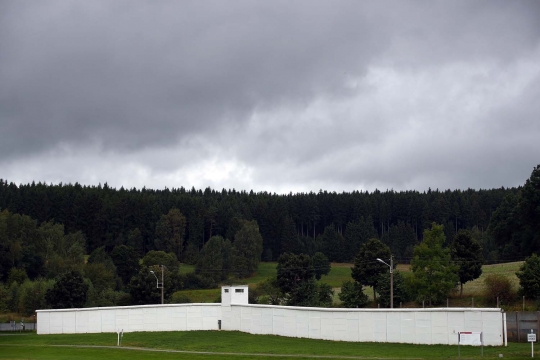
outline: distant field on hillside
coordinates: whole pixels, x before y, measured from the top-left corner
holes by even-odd
[[[336,263],[332,263],[331,272],[327,275],[323,275],[320,282],[328,284],[333,287],[341,287],[342,283],[345,281],[351,280],[351,270],[352,264]],[[276,276],[277,272],[276,268],[277,264],[276,262],[261,262],[255,275],[245,280],[246,284],[256,284],[268,278]]]
[[[484,280],[488,275],[493,274],[497,274],[507,276],[510,280],[513,286],[514,290],[518,291],[519,285],[519,280],[515,274],[519,269],[523,262],[514,262],[510,263],[505,263],[489,265],[484,265],[482,268],[483,271],[481,277],[473,281],[469,282],[464,285],[464,296],[484,295],[485,289]]]
[[[180,265],[179,272],[182,274],[191,273],[189,272],[194,272],[196,266],[192,265],[181,263]]]
[[[257,272],[252,277],[242,280],[249,284],[256,284],[268,278],[276,276],[277,272],[276,270],[277,262],[261,262],[258,267]]]
[[[192,303],[212,303],[218,300],[221,293],[220,287],[215,289],[206,289],[186,290],[178,291],[185,295],[190,299]]]
[[[515,274],[519,269],[523,262],[513,262],[511,263],[505,263],[489,265],[484,265],[481,277],[464,285],[463,299],[468,298],[469,300],[462,301],[465,306],[470,300],[471,297],[480,298],[484,296],[485,290],[484,279],[491,274],[500,274],[508,277],[512,283],[515,291],[519,288],[519,281]],[[323,275],[319,282],[328,284],[335,289],[336,293],[334,299],[335,304],[341,303],[337,295],[343,282],[352,280],[351,275],[351,269],[354,265],[350,263],[332,263],[331,272],[327,275]],[[240,280],[237,282],[254,286],[264,280],[271,277],[276,276],[276,262],[261,262],[257,271],[252,277]],[[208,290],[196,290],[182,291],[194,302],[214,302],[219,295],[219,290],[214,289]],[[406,264],[399,264],[395,267],[400,271],[405,272],[410,272],[410,265]],[[193,266],[183,264],[180,268],[182,273],[193,271]],[[366,287],[364,291],[372,300],[373,292],[371,287]],[[483,305],[476,300],[478,305]],[[413,304],[408,304],[412,306],[418,306]],[[454,306],[458,306],[457,302]]]

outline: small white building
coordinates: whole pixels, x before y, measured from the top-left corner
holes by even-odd
[[[248,305],[248,289],[249,291],[248,285],[233,285],[231,286],[222,286],[221,297],[221,302],[222,306],[230,306],[231,304],[238,305]]]

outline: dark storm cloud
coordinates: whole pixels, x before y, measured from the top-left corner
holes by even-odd
[[[0,150],[4,156],[1,176],[23,181],[39,180],[62,181],[69,171],[69,181],[97,181],[121,184],[172,186],[168,181],[205,181],[216,187],[253,187],[263,190],[297,188],[350,190],[361,187],[371,188],[484,187],[517,184],[521,183],[539,157],[534,140],[540,133],[537,122],[539,86],[535,61],[539,60],[540,38],[540,2],[532,1],[117,1],[0,1]],[[506,172],[496,164],[507,160]],[[220,166],[218,177],[211,171]],[[206,186],[201,183],[175,185]]]
[[[125,148],[175,141],[180,137],[222,126],[223,119],[241,121],[256,107],[270,107],[275,103],[292,103],[310,100],[316,93],[337,93],[343,71],[360,72],[365,63],[381,45],[371,34],[369,22],[360,21],[363,9],[337,8],[329,5],[312,7],[244,2],[102,2],[98,1],[60,2],[9,3],[2,16],[1,44],[3,51],[0,82],[4,85],[0,94],[2,122],[9,126],[2,133],[2,151],[13,156],[20,152],[40,151],[59,142],[102,141],[107,147]]]

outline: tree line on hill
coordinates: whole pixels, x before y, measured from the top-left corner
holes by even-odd
[[[418,262],[416,252],[425,244],[427,231],[435,231],[431,224],[439,224],[437,239],[442,239],[441,248],[446,249],[465,230],[470,238],[479,245],[484,261],[521,260],[540,249],[540,166],[536,166],[523,187],[507,189],[452,191],[402,192],[386,191],[338,193],[325,192],[289,195],[230,191],[170,189],[161,190],[113,189],[106,184],[98,186],[29,184],[19,186],[0,179],[0,279],[5,299],[9,287],[34,281],[41,282],[34,288],[28,288],[27,293],[42,293],[53,286],[54,280],[69,273],[78,273],[89,286],[90,303],[138,303],[136,297],[119,299],[136,286],[132,281],[141,270],[136,267],[126,270],[115,260],[124,257],[136,259],[154,258],[154,264],[146,263],[143,276],[149,277],[148,266],[162,264],[170,257],[195,266],[196,272],[182,279],[178,272],[167,270],[176,289],[213,286],[231,276],[242,278],[251,275],[260,260],[280,260],[289,256],[322,256],[332,262],[351,262],[373,239],[377,239],[400,262]],[[323,301],[325,289],[308,286]],[[19,294],[11,290],[11,309]],[[107,286],[96,285],[103,279],[110,279]],[[155,300],[156,290],[148,290],[149,296]],[[90,254],[88,261],[84,260],[85,254]]]
[[[473,230],[483,248],[486,261],[513,260],[525,257],[540,247],[540,242],[530,234],[539,234],[536,226],[522,226],[531,221],[534,203],[527,209],[523,194],[527,194],[527,187],[484,190],[429,190],[425,192],[409,191],[400,192],[388,191],[337,193],[324,191],[283,195],[230,190],[215,191],[209,188],[202,190],[178,188],[160,190],[112,188],[107,185],[85,186],[78,184],[49,185],[41,183],[18,185],[0,179],[0,209],[31,217],[39,224],[46,222],[63,225],[67,233],[81,232],[85,239],[87,253],[104,246],[108,253],[117,245],[131,246],[142,256],[151,250],[173,251],[182,262],[194,264],[204,244],[215,235],[232,241],[243,220],[257,221],[263,241],[263,261],[277,260],[284,252],[312,254],[322,252],[333,262],[351,262],[361,244],[376,236],[390,247],[395,258],[407,263],[412,257],[412,250],[422,238],[423,232],[434,222],[444,225],[445,237],[451,240],[460,229]],[[521,200],[520,212],[513,210]]]

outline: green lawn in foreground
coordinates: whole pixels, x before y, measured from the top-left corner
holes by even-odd
[[[239,332],[210,331],[182,332],[130,333],[124,334],[122,345],[126,347],[134,347],[171,350],[255,354],[263,354],[288,355],[303,355],[307,358],[316,355],[336,357],[342,356],[388,358],[397,358],[438,359],[457,358],[457,346],[366,343],[354,343],[292,338],[266,335],[252,335]],[[81,358],[94,359],[105,357],[109,360],[129,357],[135,359],[165,358],[184,359],[196,357],[207,359],[227,359],[238,357],[238,354],[218,355],[172,354],[130,351],[125,353],[120,350],[87,348],[83,349],[50,347],[46,345],[93,345],[112,346],[116,345],[116,334],[43,335],[0,336],[0,359],[14,358],[37,359]],[[512,343],[507,347],[484,347],[484,358],[498,358],[498,354],[503,354],[504,358],[521,359],[530,358],[530,345],[523,343]],[[461,358],[480,358],[480,347],[461,347]]]

